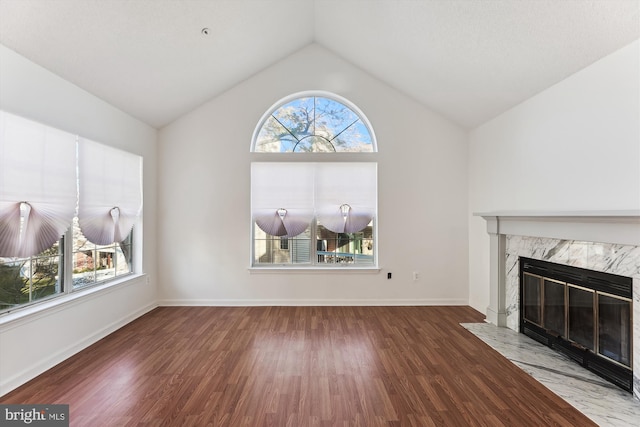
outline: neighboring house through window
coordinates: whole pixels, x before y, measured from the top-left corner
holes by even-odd
[[[273,161],[252,161],[251,172],[252,229],[251,266],[256,267],[377,267],[377,165],[370,156],[349,157],[349,161],[341,161],[340,153],[377,153],[377,145],[371,125],[361,111],[346,99],[327,92],[304,92],[289,96],[277,103],[265,113],[257,125],[252,141],[251,150],[255,153],[274,153]],[[309,153],[299,160],[290,156],[284,158],[278,153]]]

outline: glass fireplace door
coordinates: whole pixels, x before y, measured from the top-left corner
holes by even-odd
[[[592,351],[595,349],[595,291],[573,285],[568,285],[568,339]]]
[[[609,358],[630,368],[632,361],[632,331],[631,320],[632,300],[598,292],[598,353],[602,356]]]

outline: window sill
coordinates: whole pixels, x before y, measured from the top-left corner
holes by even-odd
[[[370,267],[372,266],[362,267],[345,266],[339,267],[300,267],[278,266],[266,266],[264,267],[249,267],[248,270],[250,274],[268,274],[272,273],[279,274],[285,273],[296,274],[377,274],[381,271],[381,267]]]
[[[68,294],[61,295],[38,302],[22,308],[18,308],[0,315],[0,328],[4,329],[10,326],[15,326],[38,319],[61,310],[70,304],[76,304],[88,299],[96,297],[112,291],[123,286],[141,282],[147,275],[143,273],[141,274],[131,274],[119,279],[115,279],[106,283],[88,287],[83,289],[75,290]]]

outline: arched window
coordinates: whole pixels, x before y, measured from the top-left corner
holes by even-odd
[[[357,107],[345,99],[326,92],[303,92],[286,98],[277,103],[268,110],[258,123],[252,139],[252,152],[285,152],[377,152],[377,147],[373,131],[369,123]]]
[[[377,214],[377,164],[368,156],[346,162],[313,162],[311,157],[279,156],[274,158],[277,162],[265,161],[253,162],[251,166],[252,267],[338,267],[369,268],[377,266],[376,228]],[[251,150],[257,153],[322,153],[323,160],[332,155],[339,156],[341,152],[358,153],[378,152],[372,127],[359,109],[344,98],[325,92],[303,92],[285,98],[272,106],[259,121],[253,136]]]

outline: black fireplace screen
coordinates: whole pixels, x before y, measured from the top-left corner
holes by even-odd
[[[632,312],[631,279],[527,258],[521,258],[521,332],[526,334],[568,355],[586,367],[603,376],[626,389],[631,390],[632,374]]]

